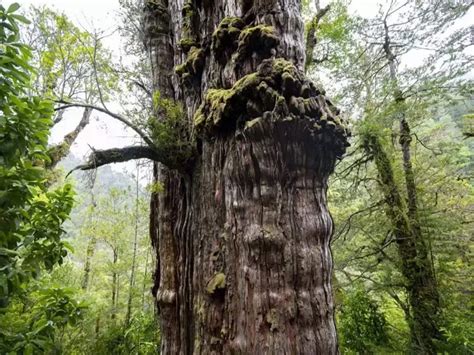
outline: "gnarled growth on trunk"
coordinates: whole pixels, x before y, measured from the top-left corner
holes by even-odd
[[[155,178],[164,185],[164,192],[154,194],[151,203],[151,235],[156,254],[155,284],[153,290],[159,310],[162,333],[162,354],[263,353],[337,354],[337,340],[333,317],[334,303],[330,284],[332,265],[329,244],[333,226],[326,204],[327,178],[346,148],[348,132],[335,107],[303,74],[304,60],[303,25],[300,14],[300,2],[294,0],[238,1],[232,2],[212,0],[186,2],[155,0],[146,2],[144,21],[145,43],[153,68],[154,88],[165,98],[182,103],[192,140],[196,144],[191,166],[179,173],[161,164],[155,164]],[[157,109],[157,122],[164,113]]]

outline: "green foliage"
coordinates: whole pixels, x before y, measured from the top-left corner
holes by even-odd
[[[118,77],[112,65],[111,52],[104,47],[97,36],[79,28],[75,25],[63,14],[45,7],[32,7],[29,11],[29,15],[33,20],[33,25],[25,28],[25,37],[33,49],[33,59],[38,68],[34,81],[34,89],[40,94],[52,99],[67,100],[78,100],[93,103],[97,102],[101,94],[103,100],[108,100],[110,96],[118,88]],[[98,84],[101,88],[101,92],[98,91]]]
[[[346,0],[336,0],[330,2],[328,12],[319,18],[315,18],[315,13],[311,11],[309,4],[305,7],[309,17],[305,25],[306,38],[309,30],[314,28],[314,33],[316,40],[313,57],[309,67],[313,67],[315,63],[317,68],[323,64],[327,68],[329,63],[332,65],[339,65],[346,61],[349,49],[354,42],[354,30],[359,24],[359,18],[349,15],[348,6],[350,2]]]
[[[342,2],[334,2],[331,9],[331,13],[328,17],[323,17],[319,25],[317,30],[316,35],[323,40],[330,42],[332,44],[336,43],[341,42],[347,38],[350,33],[350,29],[349,25],[351,20],[348,12],[347,5]]]
[[[0,5],[0,39],[2,46],[0,52],[0,122],[0,299],[0,308],[5,307],[12,296],[23,291],[25,283],[30,279],[38,276],[42,267],[50,270],[56,264],[61,263],[66,253],[66,244],[61,240],[62,230],[61,225],[67,218],[73,204],[72,186],[66,185],[53,191],[47,191],[45,184],[45,172],[42,167],[48,162],[47,149],[47,141],[52,123],[52,103],[35,96],[27,96],[31,86],[30,77],[33,71],[28,62],[31,57],[31,50],[20,41],[17,21],[25,21],[22,17],[13,13],[17,6],[12,5],[8,10]]]
[[[67,327],[75,327],[83,318],[86,305],[75,298],[75,290],[53,286],[45,288],[40,288],[30,294],[28,299],[21,301],[17,299],[2,316],[0,323],[0,349],[1,353],[23,354],[48,353],[61,351],[63,348],[62,337]]]
[[[408,352],[410,334],[409,321],[413,313],[407,295],[407,282],[400,272],[402,262],[387,211],[392,206],[385,198],[387,190],[381,189],[381,161],[375,167],[374,150],[367,149],[370,137],[376,138],[390,163],[392,177],[401,196],[402,211],[394,211],[398,217],[408,218],[406,208],[406,183],[400,144],[400,118],[404,116],[411,128],[411,159],[416,185],[418,215],[423,240],[428,247],[431,261],[434,265],[441,301],[440,328],[445,338],[435,346],[442,353],[470,353],[473,342],[472,297],[463,285],[472,284],[472,269],[467,261],[472,253],[472,209],[474,192],[472,186],[472,141],[462,136],[467,131],[462,117],[472,112],[472,91],[466,90],[473,83],[468,74],[472,68],[472,57],[458,44],[468,40],[470,30],[459,21],[468,8],[467,3],[446,2],[446,6],[437,6],[432,2],[381,2],[380,11],[372,18],[363,18],[353,15],[344,18],[344,11],[337,10],[342,1],[333,1],[329,12],[320,23],[319,38],[329,45],[328,53],[337,53],[335,60],[328,60],[319,64],[321,78],[340,85],[324,85],[334,91],[329,94],[353,117],[354,132],[353,147],[346,159],[339,164],[330,184],[329,201],[336,228],[333,243],[336,275],[340,289],[350,294],[354,291],[354,280],[362,279],[380,302],[379,310],[387,320],[391,350],[380,350],[376,353]],[[389,31],[390,47],[395,58],[395,65],[390,68],[383,43],[387,40],[384,23]]]
[[[71,228],[75,235],[73,242],[75,252],[74,257],[81,262],[65,265],[55,271],[54,280],[82,289],[81,293],[83,298],[88,300],[89,308],[82,323],[76,329],[70,328],[66,335],[69,351],[84,354],[96,353],[101,354],[147,354],[156,353],[159,340],[150,291],[152,263],[147,224],[149,203],[140,190],[138,201],[131,199],[135,191],[128,187],[102,190],[94,197],[95,202],[85,201],[82,212],[74,216],[74,224]],[[132,277],[133,245],[135,222],[138,229],[137,257],[134,273],[134,282],[130,290],[130,278]],[[127,305],[131,295],[131,317],[127,324]],[[84,279],[86,272],[90,273],[88,283],[84,285]],[[84,269],[89,260],[89,270]],[[115,296],[113,303],[111,298],[112,292]],[[138,202],[138,215],[136,215],[136,206]]]
[[[463,116],[463,134],[466,136],[470,137],[474,137],[474,113],[470,113]]]
[[[159,349],[160,338],[159,333],[156,328],[156,322],[152,311],[136,313],[132,319],[128,327],[116,326],[110,328],[99,336],[94,346],[94,351],[99,354],[107,354],[126,355],[131,354],[148,355],[156,354]]]
[[[151,183],[148,185],[147,186],[147,191],[149,191],[151,193],[161,193],[164,191],[164,187],[163,183],[159,182],[154,182],[156,183]]]
[[[162,98],[159,91],[155,91],[153,97],[154,110],[157,114],[157,117],[150,117],[148,121],[148,129],[155,145],[169,152],[176,161],[185,161],[193,155],[194,147],[185,113],[181,104],[167,98]]]
[[[358,289],[345,296],[347,300],[343,303],[338,320],[338,328],[340,332],[341,342],[343,347],[356,353],[377,353],[376,349],[381,346],[387,345],[388,341],[387,328],[387,323],[384,315],[375,301],[370,298],[365,289]]]

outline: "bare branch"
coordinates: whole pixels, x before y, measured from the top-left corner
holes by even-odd
[[[75,107],[79,107],[88,108],[104,113],[117,120],[123,123],[127,126],[134,130],[145,142],[151,149],[155,146],[153,142],[149,136],[142,130],[137,126],[124,117],[118,114],[112,112],[105,108],[89,104],[75,102],[73,103],[61,100],[56,102],[63,104],[63,105],[56,108],[55,107],[55,111],[63,110],[68,108]]]
[[[145,86],[145,84],[137,80],[131,80],[131,82],[140,88],[150,97],[152,97],[153,96],[151,91]]]

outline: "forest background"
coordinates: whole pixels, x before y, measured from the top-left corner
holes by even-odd
[[[9,3],[3,4],[2,15],[13,29],[3,30],[3,43],[17,42],[4,34],[9,30],[31,47],[31,55],[24,48],[17,58],[21,71],[32,73],[30,78],[12,79],[18,89],[15,95],[55,101],[63,105],[78,102],[101,108],[101,112],[85,106],[54,110],[32,100],[44,116],[53,116],[53,138],[34,137],[35,132],[22,133],[36,143],[25,142],[25,151],[40,154],[33,159],[43,160],[46,179],[28,175],[29,167],[15,181],[27,180],[28,190],[39,202],[27,212],[39,220],[62,211],[61,218],[43,226],[45,235],[63,223],[64,232],[51,244],[47,236],[37,237],[46,243],[19,243],[19,255],[10,256],[12,248],[2,245],[2,267],[10,267],[8,276],[0,278],[2,305],[0,324],[0,348],[1,352],[34,353],[41,351],[55,353],[155,353],[159,347],[159,336],[151,294],[153,254],[148,235],[149,194],[160,192],[161,186],[150,183],[151,164],[145,161],[129,162],[126,166],[102,167],[92,173],[76,172],[66,179],[65,174],[83,163],[83,157],[91,147],[102,149],[126,145],[139,140],[133,128],[123,129],[123,124],[109,113],[120,112],[121,117],[133,117],[132,126],[147,122],[150,112],[146,108],[160,101],[148,92],[147,64],[135,31],[138,26],[137,3],[123,0],[109,16],[118,27],[95,28],[86,16],[74,20],[62,13],[63,8],[29,7],[25,0],[20,10]],[[389,64],[381,53],[383,44],[377,36],[377,21],[390,12],[389,1],[379,6],[367,3],[336,1],[329,4],[305,3],[305,16],[309,33],[318,13],[327,8],[314,29],[317,40],[312,49],[307,72],[327,93],[350,119],[354,137],[345,160],[339,163],[329,185],[330,209],[336,226],[332,246],[335,267],[333,282],[337,303],[337,326],[342,353],[405,353],[410,347],[410,304],[394,236],[376,163],[364,140],[367,132],[378,137],[390,162],[395,183],[403,186],[402,150],[397,143],[401,131],[385,119],[394,113],[388,98],[395,88],[389,82]],[[398,83],[408,99],[406,111],[412,130],[412,154],[422,232],[426,239],[440,297],[440,349],[448,353],[471,353],[474,349],[472,250],[474,193],[473,186],[473,144],[472,30],[473,10],[460,5],[455,10],[448,8],[414,27],[397,24],[406,9],[393,9],[394,38],[396,42]],[[415,17],[427,8],[419,7],[407,15]],[[75,194],[73,207],[71,188],[64,184],[74,184]],[[47,137],[52,124],[41,128]],[[48,262],[51,250],[59,254]],[[41,221],[31,220],[29,224],[37,226]],[[433,31],[443,24],[444,32]],[[20,108],[24,104],[10,100]],[[4,92],[13,88],[2,85]],[[29,56],[31,64],[22,63]],[[105,1],[99,6],[109,9]]]

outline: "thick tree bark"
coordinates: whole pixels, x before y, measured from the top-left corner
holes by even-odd
[[[300,15],[300,2],[295,0],[263,1],[224,1],[214,0],[185,2],[157,0],[147,2],[144,21],[145,41],[152,63],[155,90],[159,90],[161,96],[183,102],[199,154],[184,175],[155,165],[155,177],[164,184],[164,192],[154,194],[151,204],[151,235],[157,258],[154,291],[159,309],[163,354],[291,354],[337,354],[337,340],[333,317],[334,307],[330,283],[332,262],[329,245],[333,227],[326,205],[327,179],[345,148],[347,132],[332,105],[304,76],[303,24]]]

